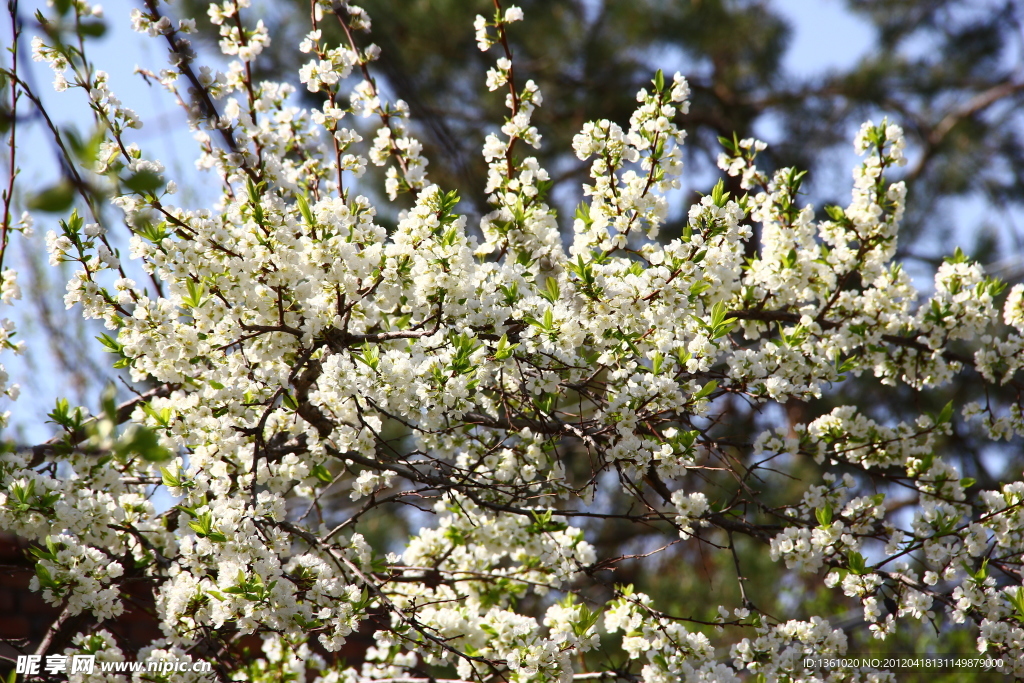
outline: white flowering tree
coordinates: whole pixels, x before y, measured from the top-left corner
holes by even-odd
[[[965,629],[1004,672],[1024,677],[1023,482],[1010,480],[987,489],[960,474],[948,441],[955,428],[1000,441],[1024,434],[1018,370],[1024,363],[1024,286],[1008,291],[958,251],[938,268],[931,293],[920,294],[893,257],[906,189],[886,177],[905,161],[901,128],[890,122],[864,124],[854,144],[862,157],[848,207],[800,205],[801,171],[759,171],[756,140],[725,140],[720,165],[740,194],[718,183],[690,210],[684,235],[665,244],[656,240],[680,174],[688,89],[685,79],[656,74],[626,128],[605,119],[585,124],[573,151],[593,164],[576,217],[559,217],[545,201],[550,176],[528,153],[542,141],[531,120],[542,93],[517,73],[505,34],[523,13],[498,3],[475,23],[479,47],[499,52],[487,85],[505,99],[510,115],[485,144],[489,213],[473,225],[457,212],[457,189],[433,186],[402,102],[388,102],[374,78],[369,16],[343,1],[313,0],[299,80],[322,104],[298,108],[291,84],[254,81],[251,66],[272,36],[240,0],[210,5],[228,71],[201,66],[187,38],[195,23],[150,0],[133,12],[134,27],[168,46],[172,65],[154,76],[186,109],[199,146],[199,166],[223,188],[217,204],[197,210],[174,206],[175,181],[130,138],[142,122],[108,89],[107,76],[88,62],[81,37],[99,12],[82,0],[57,1],[31,54],[53,68],[57,90],[82,90],[103,136],[88,164],[68,160],[68,182],[81,196],[78,207],[46,236],[51,262],[74,264],[64,303],[107,326],[102,342],[140,391],[122,405],[109,395],[98,415],[60,401],[50,416],[61,431],[44,445],[8,449],[0,458],[0,525],[33,543],[34,589],[60,613],[34,654],[90,653],[102,660],[205,659],[215,663],[212,674],[172,674],[172,680],[603,681],[892,680],[891,674],[855,662],[822,669],[804,659],[845,655],[848,639],[833,613],[780,620],[744,592],[745,549],[771,555],[780,579],[811,581],[858,605],[879,642],[908,628]],[[609,571],[622,561],[656,563],[658,552],[684,542],[735,563],[740,599],[706,618],[668,610]],[[731,417],[830,395],[841,402],[845,378],[863,376],[925,396],[968,374],[986,396],[900,422],[852,404],[777,425],[751,441],[736,439]],[[150,594],[162,637],[134,652],[110,631],[138,586]],[[386,196],[412,201],[389,232],[360,182],[368,163],[386,168]],[[659,547],[600,556],[592,541],[610,528],[662,538]],[[361,535],[362,522],[375,515],[419,528],[376,549]],[[32,222],[14,217],[16,126],[12,126],[2,245]],[[39,102],[13,59],[5,71],[12,111]],[[335,654],[356,636],[368,643],[352,666]],[[339,22],[349,42],[324,44],[321,23]],[[4,270],[3,302],[19,299],[15,272]],[[782,480],[794,496],[780,503],[763,492]],[[104,192],[124,217],[117,226],[96,199]],[[238,644],[250,634],[262,639],[262,651],[251,655]],[[158,485],[177,500],[154,504]]]

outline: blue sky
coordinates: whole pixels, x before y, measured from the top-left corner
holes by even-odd
[[[774,0],[771,5],[787,17],[793,29],[792,41],[784,62],[787,69],[798,76],[810,76],[827,71],[851,66],[873,48],[873,34],[870,24],[847,10],[844,3],[839,0]]]

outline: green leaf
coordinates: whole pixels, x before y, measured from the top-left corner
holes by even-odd
[[[651,370],[654,375],[658,375],[662,368],[664,360],[663,354],[659,352],[655,352],[652,356],[651,360],[652,362],[652,366]]]
[[[556,303],[559,298],[560,292],[558,282],[554,278],[550,276],[546,278],[545,285],[545,289],[539,292],[540,296],[552,303]]]
[[[180,488],[182,483],[180,476],[181,470],[177,473],[173,473],[165,467],[161,467],[160,469],[162,477],[162,481],[164,485],[172,488]]]
[[[27,204],[27,209],[56,213],[64,212],[70,208],[74,199],[74,188],[70,182],[63,180],[29,197]]]
[[[554,409],[557,402],[558,395],[555,393],[542,392],[541,394],[533,398],[534,405],[541,411],[545,413],[551,413]]]
[[[825,205],[825,211],[831,220],[837,223],[841,223],[846,220],[845,210],[842,207],[834,205]]]
[[[721,178],[714,187],[711,194],[712,200],[718,208],[724,207],[729,198],[730,193],[725,191],[724,181]]]
[[[212,541],[217,542],[224,542],[227,540],[225,535],[213,529],[212,516],[210,512],[205,512],[188,522],[188,527],[197,533],[195,534],[201,538],[207,538]]]
[[[947,262],[952,264],[965,263],[970,261],[969,257],[964,253],[960,247],[956,247],[954,254],[946,259]]]
[[[512,306],[519,300],[518,283],[514,282],[510,285],[499,285],[499,288],[505,299],[505,305]]]
[[[831,525],[833,514],[833,509],[831,505],[826,503],[824,507],[818,508],[815,511],[815,516],[821,527],[827,527]]]
[[[299,208],[300,212],[308,226],[313,227],[317,227],[312,213],[306,198],[302,195],[296,195],[296,202]]]
[[[126,456],[134,453],[140,456],[145,460],[151,462],[162,462],[171,458],[172,454],[169,450],[160,445],[158,436],[154,431],[141,425],[133,424],[128,428],[115,445],[114,451],[119,455]]]
[[[962,561],[961,565],[965,571],[971,578],[972,581],[976,584],[982,584],[988,576],[988,564],[989,558],[985,557],[983,560],[977,571],[972,570],[966,561]]]
[[[107,28],[105,22],[93,20],[94,21],[83,21],[79,23],[77,28],[80,35],[98,38],[106,34]]]
[[[288,391],[285,391],[282,395],[282,402],[284,406],[290,410],[294,411],[298,409],[298,404]]]
[[[586,227],[590,227],[593,221],[590,215],[590,205],[582,201],[576,208],[575,219],[582,221]]]
[[[500,361],[504,360],[512,356],[513,352],[519,345],[518,343],[514,344],[509,344],[507,334],[503,334],[499,341],[494,354],[494,359]]]
[[[104,333],[97,337],[96,338],[105,348],[108,352],[113,353],[120,354],[122,350],[123,345],[116,341],[117,340]]]
[[[65,137],[71,151],[75,158],[82,162],[86,166],[92,166],[96,161],[98,157],[100,146],[104,139],[103,131],[99,130],[84,141],[74,129],[69,129],[65,131]]]
[[[456,190],[446,192],[441,198],[440,205],[440,213],[446,218],[450,217],[454,220],[456,217],[451,215],[454,209],[460,200],[460,196]]]
[[[312,470],[312,474],[320,481],[326,483],[332,483],[333,478],[329,470],[322,464],[316,464]]]
[[[665,79],[663,71],[661,69],[657,69],[653,83],[657,92],[662,92],[665,87]]]
[[[376,372],[380,360],[378,347],[365,341],[362,346],[362,354],[353,354],[354,359],[366,365]]]
[[[858,575],[862,575],[867,573],[866,562],[864,557],[859,552],[853,551],[849,551],[847,555],[848,566],[851,572]]]
[[[58,593],[61,586],[58,582],[53,579],[46,567],[40,564],[36,564],[35,571],[41,587],[50,589],[57,593]]]
[[[580,605],[578,619],[571,625],[576,636],[580,638],[584,637],[592,626],[593,627],[601,616],[601,610],[596,610],[592,612],[584,605]]]
[[[44,538],[45,549],[34,547],[29,548],[30,553],[41,559],[54,560],[57,554],[64,546],[62,543],[59,549],[52,537],[48,535]]]
[[[156,192],[164,186],[165,182],[159,175],[151,171],[145,170],[136,173],[123,180],[124,185],[132,191],[141,194],[152,194]]]
[[[699,391],[693,395],[693,400],[698,400],[708,396],[717,389],[718,384],[717,380],[709,380]]]
[[[728,151],[734,155],[738,155],[740,151],[737,134],[735,132],[732,138],[727,138],[723,136],[718,136],[718,142]]]
[[[156,224],[144,219],[144,215],[140,215],[135,228],[135,232],[149,241],[154,244],[159,244],[170,235],[168,229],[168,224],[165,220]]]
[[[729,311],[725,301],[719,301],[712,307],[710,324],[703,321],[697,320],[708,331],[713,339],[718,338],[727,334],[731,331],[735,324],[737,319],[734,317],[727,317]]]
[[[247,177],[246,180],[246,186],[249,199],[253,212],[253,216],[257,223],[261,225],[264,223],[264,215],[263,208],[260,202],[260,198],[259,191],[265,182],[261,181],[258,185],[253,183],[252,179]]]
[[[69,403],[66,398],[57,398],[54,410],[47,414],[49,418],[55,423],[66,428],[70,426],[69,413],[70,408]]]
[[[1020,622],[1024,623],[1024,586],[1017,588],[1016,592],[1006,594],[1008,599],[1014,608],[1015,612],[1014,617]]]
[[[953,411],[953,402],[949,401],[943,408],[940,412],[936,420],[938,424],[945,424],[950,422],[952,417]]]
[[[454,526],[450,526],[445,529],[444,538],[449,541],[455,546],[467,545],[467,541],[465,533],[461,530]]]
[[[553,520],[553,513],[550,509],[542,512],[530,511],[534,521],[526,527],[527,533],[534,534],[540,534],[548,532],[552,532],[563,531],[568,528],[567,524],[563,522]]]
[[[205,284],[196,281],[189,277],[185,282],[187,292],[187,296],[182,297],[182,303],[189,308],[200,308],[205,304],[206,298],[206,289]]]
[[[304,629],[311,630],[322,627],[324,625],[318,619],[308,620],[300,615],[294,615],[293,618],[298,625]]]

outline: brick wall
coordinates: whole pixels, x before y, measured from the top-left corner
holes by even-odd
[[[35,565],[28,556],[29,543],[12,534],[0,530],[0,657],[10,657],[34,651],[59,613],[59,609],[44,602],[39,593],[28,590]],[[48,650],[51,654],[61,652],[70,638],[79,633],[105,629],[115,635],[123,651],[130,653],[162,637],[153,613],[153,600],[147,581],[134,581],[127,576],[123,583],[125,611],[119,618],[101,623],[87,615],[81,615],[66,622],[64,641],[56,640]],[[344,658],[349,664],[357,666],[364,660],[366,649],[373,644],[372,632],[389,621],[383,612],[378,611],[354,633],[350,635],[340,653],[326,653],[315,638],[310,638],[310,647],[329,660]],[[246,650],[256,653],[260,651],[262,642],[258,636],[252,635],[239,639],[233,648],[236,655]],[[14,666],[0,658],[0,676],[5,677]]]
[[[12,534],[0,531],[0,655],[7,657],[34,651],[59,613],[59,609],[46,603],[38,592],[29,591],[29,583],[34,573],[34,563],[30,561],[27,551],[30,543]],[[118,619],[98,624],[95,619],[82,614],[68,621],[63,631],[67,632],[63,642],[59,639],[49,648],[50,652],[61,652],[68,639],[78,633],[104,628],[117,636],[123,647],[130,650],[144,645],[162,636],[155,619],[151,615],[153,601],[142,583],[127,581],[126,586],[125,612]],[[0,673],[5,673],[12,667],[0,660]]]
[[[51,622],[57,616],[58,610],[46,604],[37,592],[28,591],[29,582],[33,574],[33,565],[26,558],[28,544],[24,540],[5,532],[0,532],[0,639],[27,639],[34,642],[41,640]]]

